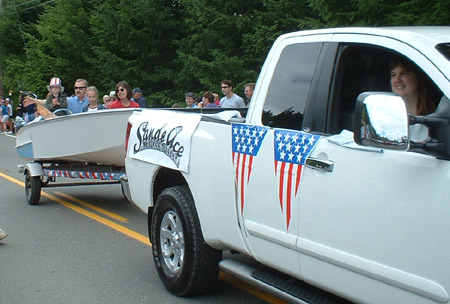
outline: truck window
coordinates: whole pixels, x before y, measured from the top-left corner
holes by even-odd
[[[394,56],[394,52],[381,48],[373,46],[361,45],[356,44],[350,45],[344,44],[340,46],[334,77],[333,75],[334,89],[331,98],[331,110],[328,116],[328,133],[333,134],[339,133],[344,129],[353,131],[353,113],[357,97],[361,92],[374,91],[390,92],[390,72],[388,67],[390,58]]]
[[[312,80],[315,70],[318,58],[322,47],[322,43],[301,43],[287,46],[282,52],[271,81],[265,102],[262,118],[263,124],[272,127],[276,127],[301,130],[306,104],[310,90]]]
[[[340,133],[344,128],[353,132],[353,115],[354,109],[358,95],[364,92],[374,91],[391,92],[389,63],[392,59],[401,55],[394,51],[379,47],[360,44],[342,44],[339,49],[335,72],[333,77],[334,87],[331,98],[331,105],[327,120],[328,124],[327,133],[332,134]],[[426,79],[427,87],[429,87],[431,102],[436,102],[442,94],[427,76]]]

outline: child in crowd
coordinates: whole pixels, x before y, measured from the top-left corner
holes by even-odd
[[[83,110],[83,112],[88,112],[101,110],[105,109],[105,106],[101,104],[98,103],[98,91],[96,87],[94,86],[89,86],[86,91],[86,93],[89,103]]]
[[[61,79],[57,77],[53,77],[50,81],[50,83],[47,87],[49,94],[47,98],[45,103],[45,107],[52,112],[58,109],[66,109],[67,107],[67,98],[65,94],[63,94],[64,88],[62,85],[62,83]]]

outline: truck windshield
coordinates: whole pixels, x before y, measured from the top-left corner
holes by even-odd
[[[436,49],[442,54],[450,61],[450,42],[448,43],[443,43],[436,45]]]

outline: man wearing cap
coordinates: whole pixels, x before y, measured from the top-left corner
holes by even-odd
[[[185,100],[187,105],[186,108],[198,108],[197,104],[195,102],[195,94],[192,92],[188,92],[185,96]]]
[[[75,96],[74,96],[67,98],[67,102],[68,104],[67,108],[74,114],[75,113],[79,113],[83,112],[83,111],[89,103],[89,101],[86,95],[86,90],[88,86],[88,82],[86,80],[82,79],[77,79],[74,84]]]
[[[132,92],[133,93],[133,97],[132,100],[133,100],[139,104],[140,108],[148,108],[148,105],[146,100],[141,89],[139,88],[134,88]]]

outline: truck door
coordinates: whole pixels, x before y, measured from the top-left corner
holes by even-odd
[[[301,43],[283,42],[279,45],[271,58],[280,58],[276,60],[270,60],[262,77],[264,78],[259,88],[258,97],[265,96],[265,103],[260,98],[254,107],[261,106],[260,110],[252,109],[253,113],[264,113],[262,119],[265,126],[260,126],[261,117],[254,118],[260,125],[233,125],[233,142],[240,141],[232,148],[236,152],[233,158],[236,170],[237,203],[247,244],[253,254],[257,259],[285,272],[299,275],[299,255],[296,249],[296,242],[299,232],[298,212],[299,202],[297,196],[288,194],[287,187],[295,192],[297,171],[294,167],[289,174],[289,165],[279,161],[275,158],[274,148],[280,135],[296,136],[301,128],[305,113],[306,103],[311,90],[313,78],[316,71],[318,62],[323,50],[323,40],[330,37],[312,37],[310,41],[304,38]],[[253,148],[255,138],[259,144],[257,156],[240,154],[238,149],[246,148],[250,144]],[[267,74],[267,69],[274,72]]]
[[[302,275],[311,280],[341,287],[340,291],[356,293],[354,287],[364,280],[366,286],[372,286],[361,291],[360,298],[366,300],[377,297],[379,302],[392,301],[396,293],[409,292],[438,301],[449,297],[443,287],[449,284],[448,272],[441,267],[450,264],[448,252],[448,237],[450,208],[448,202],[450,191],[441,185],[449,182],[450,162],[424,154],[404,151],[366,149],[356,145],[343,129],[352,129],[351,113],[352,104],[360,92],[374,90],[389,91],[387,63],[391,50],[375,47],[367,49],[367,45],[349,45],[342,47],[349,51],[349,61],[345,64],[345,50],[338,64],[334,84],[335,90],[331,99],[328,128],[329,133],[339,133],[341,137],[325,135],[315,148],[311,156],[322,161],[333,162],[333,171],[326,171],[319,168],[306,168],[303,173],[299,196],[299,236],[295,246],[300,253]],[[430,74],[440,75],[436,69],[423,62],[422,69]],[[409,58],[414,62],[421,62],[421,54]],[[340,285],[336,281],[345,277],[347,283]],[[390,43],[390,48],[395,47],[395,43]],[[381,300],[386,293],[386,301]],[[403,45],[401,50],[407,52]]]

